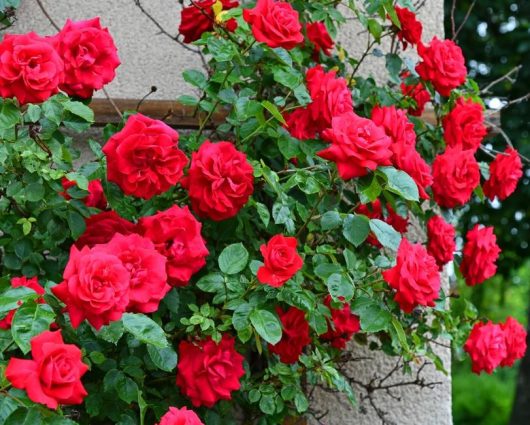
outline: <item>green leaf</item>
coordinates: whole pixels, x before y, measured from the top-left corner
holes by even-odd
[[[207,84],[207,80],[203,73],[199,71],[195,70],[187,70],[183,72],[183,77],[185,81],[192,85],[201,89],[205,88]]]
[[[400,83],[401,79],[400,78],[400,72],[403,65],[403,62],[399,55],[394,53],[390,53],[385,56],[386,64],[386,69],[388,70],[389,76],[392,81],[396,83]]]
[[[232,318],[232,323],[235,330],[239,331],[249,326],[250,322],[249,317],[251,312],[253,308],[250,304],[245,303],[238,306],[234,311]]]
[[[388,248],[394,251],[397,251],[401,241],[401,237],[400,233],[395,230],[392,226],[381,220],[377,219],[371,219],[369,223],[370,228],[379,242],[384,246],[382,247]]]
[[[276,105],[275,105],[269,101],[265,100],[264,99],[261,103],[263,107],[269,111],[273,117],[281,123],[286,124],[285,120],[282,115],[278,109]]]
[[[409,351],[410,350],[404,330],[402,325],[399,321],[395,316],[392,316],[391,321],[396,333],[401,346],[405,351]]]
[[[5,424],[6,420],[18,407],[19,406],[17,402],[11,398],[2,394],[0,394],[0,424]]]
[[[14,103],[10,100],[4,99],[1,105],[0,110],[0,130],[6,130],[15,127],[21,120],[21,116],[20,111]]]
[[[24,302],[29,299],[37,298],[38,295],[31,289],[27,287],[17,287],[15,288],[10,288],[0,295],[0,314],[5,313],[18,307],[20,302]]]
[[[383,29],[381,25],[377,20],[373,19],[368,19],[368,30],[370,33],[375,39],[378,43],[380,41]]]
[[[274,80],[278,83],[292,90],[296,88],[301,84],[303,79],[301,74],[293,68],[282,67],[278,67],[273,70]]]
[[[148,345],[147,350],[150,358],[156,366],[160,369],[164,371],[170,372],[174,370],[177,364],[178,358],[177,354],[173,348],[169,346],[164,348],[158,347],[152,345]]]
[[[361,215],[355,215],[349,214],[345,219],[343,225],[343,236],[351,243],[356,247],[360,246],[364,242],[368,236],[370,232],[370,228],[369,221],[368,217]]]
[[[115,345],[117,344],[120,339],[123,335],[124,331],[124,327],[122,321],[121,320],[112,322],[108,325],[104,326],[98,331],[94,331],[96,337],[100,338]]]
[[[264,340],[273,345],[279,342],[282,336],[282,327],[278,318],[272,313],[266,310],[255,309],[251,312],[249,317],[252,325],[256,331]]]
[[[200,278],[196,285],[199,289],[205,292],[214,293],[219,291],[225,287],[225,283],[224,276],[219,273],[211,273]]]
[[[65,110],[78,117],[89,123],[94,123],[94,113],[92,109],[88,106],[81,102],[77,101],[69,101],[64,103],[64,110]]]
[[[41,109],[38,105],[30,104],[29,103],[26,113],[26,117],[28,121],[33,123],[37,122],[40,118],[41,114]]]
[[[249,254],[245,247],[244,247],[242,243],[237,243],[228,246],[223,250],[219,256],[218,261],[219,267],[222,272],[226,274],[236,274],[242,271],[246,266],[249,258]]]
[[[158,324],[148,317],[142,314],[134,313],[125,313],[122,318],[124,329],[131,334],[141,342],[163,348],[168,346],[168,342],[165,334],[162,328]]]
[[[309,405],[308,399],[307,398],[303,393],[299,392],[295,395],[295,396],[294,400],[296,409],[299,413],[303,413],[304,412],[308,409]]]
[[[359,316],[362,330],[366,332],[371,332],[371,333],[388,330],[391,323],[392,317],[389,311],[385,309],[375,300],[371,298],[362,296],[355,298],[351,305],[351,311]]]
[[[342,221],[340,215],[337,211],[327,211],[322,215],[321,220],[321,227],[323,231],[333,230],[334,229],[340,226],[340,225]]]
[[[43,185],[39,182],[35,182],[30,184],[25,188],[24,192],[27,200],[31,202],[37,202],[42,200],[45,194],[45,189]]]
[[[387,185],[386,189],[397,194],[406,200],[419,201],[419,195],[418,188],[415,182],[406,172],[390,167],[380,167],[378,170],[387,178]]]
[[[330,294],[334,300],[338,300],[343,298],[347,301],[351,300],[353,296],[354,292],[354,288],[352,283],[347,277],[343,275],[338,273],[334,273],[327,279],[326,283]]]
[[[270,213],[266,205],[263,204],[258,202],[255,202],[255,206],[257,210],[259,216],[265,227],[269,227],[268,226],[270,222]]]
[[[67,214],[67,221],[72,237],[74,240],[83,234],[86,228],[86,224],[84,219],[77,211],[70,210]]]
[[[33,301],[25,303],[19,308],[16,311],[12,322],[11,331],[14,341],[24,354],[28,353],[31,349],[30,342],[31,338],[49,329],[50,325],[55,319],[55,315],[51,307],[46,304],[41,304]]]
[[[43,418],[41,414],[41,410],[37,407],[33,407],[28,409],[19,409],[9,416],[7,420],[3,425],[44,425]]]

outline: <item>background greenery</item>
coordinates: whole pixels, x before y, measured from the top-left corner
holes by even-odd
[[[530,92],[530,2],[525,0],[445,0],[447,38],[453,37],[452,11],[454,2],[454,27],[456,31],[465,20],[465,24],[456,37],[465,54],[471,75],[483,88],[517,66],[522,65],[515,81],[505,80],[491,88],[492,105],[501,101],[520,98]],[[474,288],[465,288],[462,295],[471,298],[482,316],[488,316],[494,321],[500,321],[511,315],[526,324],[530,281],[530,236],[529,207],[530,191],[529,176],[527,172],[515,193],[502,204],[495,204],[471,205],[462,222],[471,226],[478,221],[495,226],[498,240],[503,252],[499,264],[499,275],[482,285]],[[472,374],[469,362],[454,362],[453,369],[453,412],[455,425],[516,425],[527,423],[515,418],[510,419],[518,374],[518,368],[501,369],[492,376]],[[525,101],[510,106],[501,112],[502,127],[517,149],[526,157],[530,157],[530,102]],[[494,148],[501,149],[505,144],[501,135],[489,139]],[[474,6],[466,22],[466,14],[474,2]]]

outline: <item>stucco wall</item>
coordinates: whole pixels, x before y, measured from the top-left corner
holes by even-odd
[[[114,82],[108,86],[110,96],[120,98],[140,98],[149,92],[151,86],[156,85],[159,90],[150,98],[173,99],[182,94],[189,94],[191,90],[180,76],[185,68],[201,66],[197,55],[184,49],[165,35],[161,34],[157,28],[135,5],[133,0],[41,0],[53,19],[61,26],[67,18],[82,19],[101,16],[103,25],[108,26],[116,41],[122,62]],[[434,370],[433,366],[426,366],[420,375],[426,383],[441,382],[432,389],[415,386],[401,386],[393,388],[390,394],[384,391],[376,391],[373,395],[374,404],[386,413],[387,424],[405,425],[418,424],[451,425],[451,391],[450,378]],[[329,412],[319,423],[329,425],[374,425],[382,423],[371,404],[365,399],[356,410],[341,398],[320,390],[315,395],[314,408],[322,412]],[[359,382],[367,383],[375,377],[383,378],[395,365],[396,359],[388,357],[379,352],[371,352],[352,343],[352,355],[357,358],[369,358],[351,363],[346,371]],[[13,32],[24,32],[32,30],[42,34],[51,34],[55,31],[34,0],[23,0]],[[176,36],[180,18],[180,7],[177,0],[143,0],[142,4],[167,32]],[[426,0],[418,15],[424,24],[424,41],[429,41],[433,35],[443,36],[443,0]],[[355,21],[350,21],[341,31],[340,42],[351,52],[360,55],[366,46],[366,35]],[[384,78],[384,58],[370,56],[360,70],[363,75],[371,74],[380,80]],[[388,384],[409,381],[415,377],[397,372],[384,382]],[[450,350],[438,346],[439,352],[447,369],[450,370]],[[356,387],[361,401],[363,392],[361,387]],[[410,48],[405,56],[415,57]],[[414,238],[422,238],[416,231]],[[102,92],[96,95],[102,97]]]

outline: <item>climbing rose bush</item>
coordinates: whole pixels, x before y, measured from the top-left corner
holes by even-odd
[[[503,256],[492,227],[458,222],[462,209],[472,202],[503,201],[515,191],[524,171],[520,155],[511,147],[502,146],[487,125],[479,88],[468,76],[462,51],[452,40],[422,39],[423,26],[408,1],[352,1],[337,8],[337,2],[261,0],[255,2],[184,0],[177,42],[202,53],[205,69],[189,69],[182,73],[191,90],[178,101],[196,111],[197,127],[184,132],[137,111],[124,111],[119,123],[106,125],[101,141],[87,140],[93,158],[80,165],[71,133],[83,133],[95,122],[90,97],[113,80],[120,61],[115,43],[102,18],[66,22],[57,35],[5,34],[0,43],[0,219],[2,271],[0,282],[0,415],[8,423],[210,425],[235,422],[235,418],[261,424],[282,424],[289,418],[312,414],[311,397],[316,386],[343,393],[355,404],[352,382],[342,372],[348,347],[359,345],[400,358],[408,372],[413,364],[428,362],[443,372],[445,366],[434,348],[447,338],[459,354],[468,353],[476,374],[514,365],[526,352],[526,331],[512,316],[497,324],[478,316],[470,301],[459,295],[461,285],[487,285]],[[341,29],[352,23],[346,9],[352,8],[370,47],[363,56],[353,57],[336,41]],[[392,50],[371,55],[379,67],[386,67],[388,82],[377,81],[360,71],[364,59],[386,37]],[[402,60],[404,48],[419,53],[418,64]],[[442,272],[456,282],[450,289],[443,284]],[[422,118],[425,109],[435,112],[435,121]]]

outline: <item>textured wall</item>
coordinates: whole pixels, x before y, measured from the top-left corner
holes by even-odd
[[[184,81],[181,75],[183,69],[191,67],[201,68],[198,55],[185,49],[165,35],[136,7],[134,0],[40,0],[52,17],[61,28],[67,18],[82,19],[101,16],[103,25],[108,26],[117,43],[122,64],[118,69],[117,78],[107,87],[111,96],[125,98],[140,98],[149,92],[151,86],[156,85],[159,91],[149,98],[173,99],[183,94],[189,94],[191,89]],[[51,34],[56,32],[39,8],[35,0],[23,0],[18,15],[18,23],[9,31],[16,32],[24,32],[32,30],[42,34]],[[160,24],[170,35],[177,35],[180,21],[180,6],[177,0],[142,0],[142,5]],[[443,35],[443,0],[425,0],[425,4],[420,10],[419,17],[424,23],[424,40],[429,41],[434,34]],[[341,31],[340,41],[350,52],[359,55],[365,50],[367,33],[362,33],[358,23],[350,20]],[[365,75],[370,73],[381,78],[384,74],[384,58],[370,56],[360,71]],[[414,57],[412,49],[408,48],[406,56]],[[104,96],[100,91],[97,96]]]
[[[141,13],[132,0],[41,0],[51,16],[61,27],[67,18],[80,19],[101,16],[103,25],[108,26],[117,43],[122,62],[115,81],[107,87],[111,96],[122,98],[140,98],[147,93],[152,85],[157,85],[158,91],[150,98],[173,99],[182,94],[190,93],[190,89],[180,76],[184,69],[191,67],[200,68],[201,64],[197,55],[184,49],[165,35]],[[424,424],[451,425],[451,391],[450,378],[434,370],[433,366],[426,366],[420,375],[426,383],[441,382],[432,389],[419,387],[414,385],[394,387],[390,395],[384,391],[372,392],[374,405],[386,413],[386,424]],[[329,413],[319,423],[329,425],[375,425],[383,423],[367,399],[361,402],[359,408],[352,409],[347,402],[333,394],[321,391],[316,393],[313,408]],[[395,366],[396,360],[377,352],[371,352],[352,344],[352,357],[369,359],[352,362],[347,368],[347,373],[358,382],[367,383],[374,378],[381,379]],[[35,0],[23,0],[13,32],[35,31],[42,34],[51,34],[55,31],[39,8]],[[143,0],[144,8],[171,34],[176,36],[180,18],[180,7],[177,0]],[[433,35],[443,36],[443,0],[426,0],[418,15],[424,24],[424,42],[429,41]],[[366,33],[362,33],[356,21],[350,21],[340,34],[340,41],[351,53],[361,55],[366,45]],[[384,58],[369,56],[359,72],[364,75],[371,74],[381,81],[384,77]],[[385,385],[413,380],[416,375],[404,375],[398,371],[385,381]],[[450,351],[440,346],[439,352],[447,369],[450,370]],[[366,396],[361,387],[356,387],[359,393],[359,400]],[[414,59],[413,51],[409,49],[404,54]],[[413,236],[417,239],[422,237],[416,232]],[[90,133],[89,137],[99,135]]]

